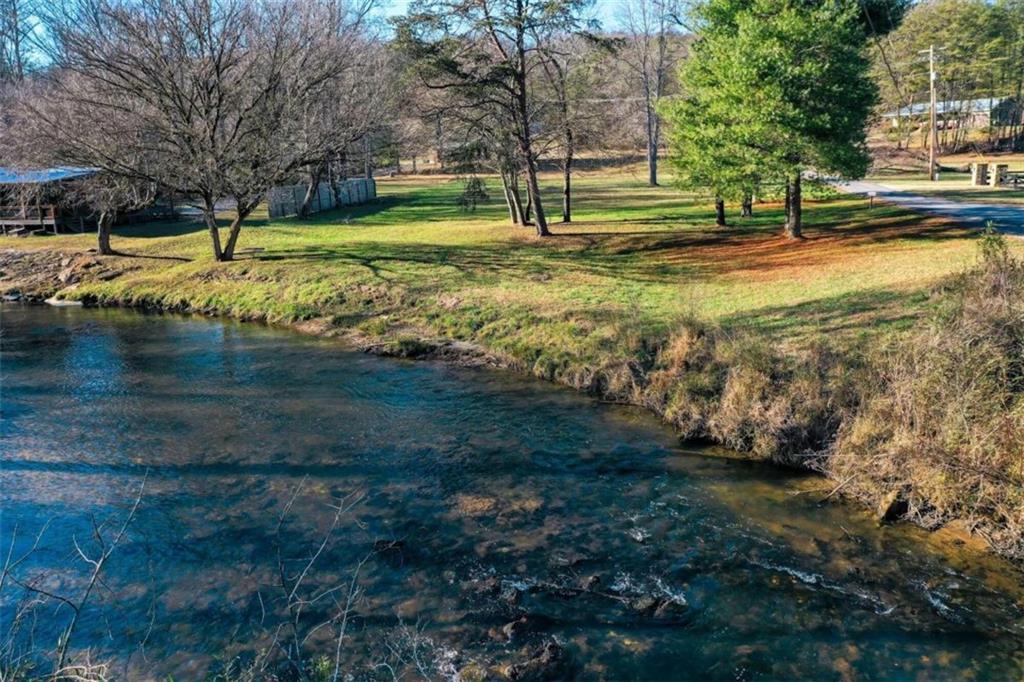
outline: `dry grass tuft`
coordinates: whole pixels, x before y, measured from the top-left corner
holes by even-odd
[[[846,374],[841,359],[823,348],[813,347],[799,357],[784,353],[759,336],[732,333],[691,319],[686,322],[662,351],[651,373],[641,402],[677,426],[685,437],[711,439],[737,450],[780,463],[793,464],[819,452],[830,442],[840,420],[842,403],[835,398],[850,394],[844,384]]]
[[[904,339],[888,344],[873,358],[870,379],[863,385],[861,407],[842,429],[826,472],[844,483],[846,491],[873,503],[897,498],[905,515],[928,527],[937,527],[954,519],[962,519],[985,536],[999,552],[1024,559],[1024,262],[1011,255],[1003,238],[990,233],[983,241],[979,267],[957,279],[948,295],[949,303],[933,322]]]

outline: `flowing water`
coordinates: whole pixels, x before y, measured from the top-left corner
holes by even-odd
[[[2,310],[2,552],[26,557],[3,587],[3,637],[20,651],[52,648],[72,609],[38,593],[30,610],[22,584],[77,600],[90,573],[86,558],[100,556],[94,523],[108,548],[138,495],[138,509],[108,560],[72,634],[71,655],[111,661],[114,677],[192,679],[247,665],[291,641],[287,595],[300,609],[298,629],[308,652],[319,652],[357,677],[488,675],[552,640],[562,649],[553,676],[586,679],[1020,679],[1024,673],[1024,592],[1021,572],[973,547],[905,526],[879,528],[867,513],[826,497],[828,484],[811,477],[681,447],[670,431],[644,412],[597,403],[579,394],[507,373],[376,358],[284,331],[219,321],[109,311],[15,307]]]

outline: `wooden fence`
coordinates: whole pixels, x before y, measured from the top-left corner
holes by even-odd
[[[362,204],[372,200],[376,197],[376,188],[374,179],[359,178],[337,182],[334,191],[328,183],[320,183],[311,203],[310,212],[315,213],[343,206]],[[278,186],[271,189],[268,199],[269,217],[274,218],[297,215],[305,197],[307,185],[290,185],[288,186]]]

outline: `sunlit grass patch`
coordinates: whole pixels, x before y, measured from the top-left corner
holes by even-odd
[[[554,238],[538,240],[531,229],[508,225],[498,183],[488,179],[491,200],[468,214],[456,205],[460,179],[441,175],[379,179],[379,199],[369,204],[324,213],[304,222],[294,218],[271,221],[259,213],[244,230],[236,263],[214,263],[209,255],[208,235],[200,223],[165,223],[117,228],[114,247],[135,257],[117,259],[128,270],[116,280],[84,283],[69,295],[163,307],[216,311],[247,318],[284,321],[332,315],[349,320],[379,316],[461,338],[542,354],[548,344],[590,363],[612,353],[629,353],[637,338],[662,339],[682,316],[694,314],[731,325],[758,328],[796,343],[818,332],[856,336],[902,325],[928,307],[927,289],[971,259],[973,234],[940,219],[922,217],[892,206],[869,208],[864,201],[847,197],[806,204],[807,239],[795,243],[780,236],[781,206],[759,203],[753,219],[741,219],[730,206],[730,228],[714,228],[712,202],[668,187],[650,187],[629,172],[589,172],[576,179],[573,223],[559,224],[559,181],[552,175],[544,185]],[[19,248],[85,249],[91,246],[91,235],[8,240]]]

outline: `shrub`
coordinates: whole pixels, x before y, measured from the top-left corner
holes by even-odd
[[[489,201],[489,196],[486,189],[486,184],[483,179],[476,176],[471,176],[465,182],[462,193],[457,197],[457,204],[462,212],[475,212],[479,203],[485,203]]]
[[[813,348],[805,354],[794,356],[777,350],[765,338],[733,333],[689,319],[659,354],[643,395],[643,404],[662,414],[688,438],[707,438],[760,458],[788,464],[803,463],[806,456],[816,456],[829,445],[838,427],[844,403],[834,398],[850,393],[843,388],[844,376],[838,356],[821,348]]]
[[[949,292],[946,305],[926,327],[878,350],[861,391],[860,408],[842,429],[826,471],[843,483],[846,490],[872,503],[899,498],[905,514],[927,527],[936,527],[952,519],[964,519],[1004,554],[1024,558],[1024,370],[1024,264],[1010,253],[1003,237],[990,232],[982,238],[978,267],[960,277]]]

